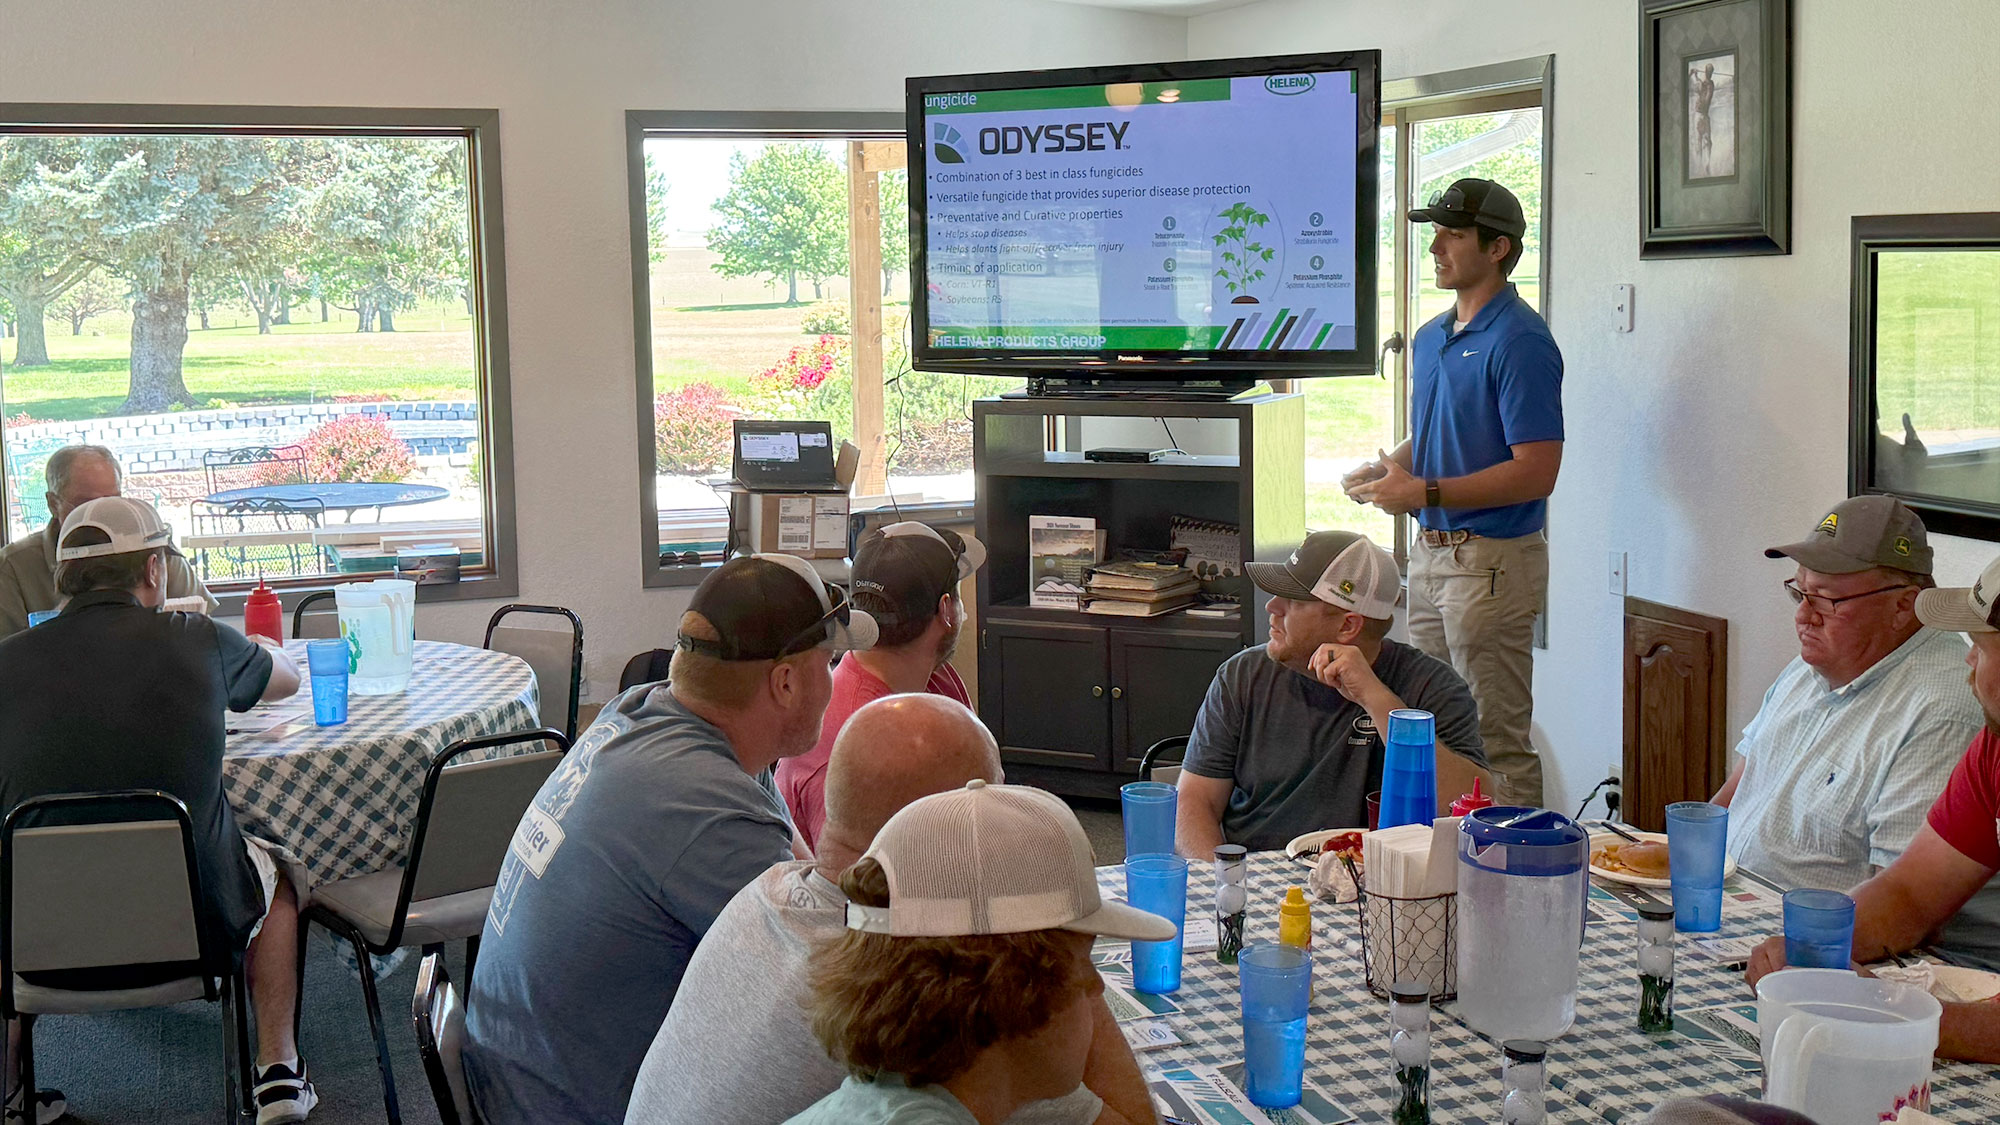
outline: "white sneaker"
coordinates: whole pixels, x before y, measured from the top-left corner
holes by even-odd
[[[305,1066],[301,1063],[296,1070],[283,1062],[256,1070],[253,1098],[257,1114],[257,1125],[294,1125],[304,1121],[317,1103],[317,1094],[307,1075]]]
[[[67,1101],[60,1091],[45,1088],[38,1090],[36,1100],[35,1125],[50,1125],[67,1114]],[[22,1108],[22,1090],[16,1087],[5,1106],[5,1119],[8,1125],[19,1122],[25,1125],[26,1116]]]

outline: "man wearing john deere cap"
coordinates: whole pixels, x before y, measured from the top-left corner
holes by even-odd
[[[1430,248],[1439,288],[1456,292],[1455,305],[1418,330],[1411,345],[1412,438],[1343,478],[1348,496],[1394,515],[1415,513],[1419,532],[1410,548],[1409,613],[1410,638],[1422,651],[1449,662],[1470,685],[1479,706],[1482,736],[1502,804],[1542,805],[1542,764],[1530,740],[1533,622],[1545,604],[1548,570],[1544,507],[1558,477],[1564,433],[1560,399],[1563,359],[1544,321],[1507,280],[1521,256],[1527,223],[1519,201],[1505,187],[1484,179],[1460,179],[1407,218],[1433,226]]]
[[[1786,887],[1846,891],[1894,861],[1911,843],[1960,756],[1982,725],[1979,708],[1964,686],[1965,643],[1957,634],[1923,627],[1915,610],[1921,591],[1932,586],[1932,555],[1923,523],[1911,509],[1889,496],[1861,496],[1844,501],[1816,519],[1802,541],[1766,550],[1767,558],[1790,558],[1797,570],[1782,583],[1792,602],[1799,652],[1772,684],[1736,748],[1741,760],[1713,800],[1730,808],[1728,853],[1742,865]]]
[[[1434,713],[1439,754],[1439,787],[1453,797],[1484,758],[1472,694],[1448,664],[1385,637],[1401,590],[1394,556],[1353,531],[1314,532],[1284,563],[1250,563],[1249,576],[1269,598],[1269,643],[1231,656],[1218,671],[1195,721],[1180,776],[1176,847],[1185,857],[1206,859],[1225,841],[1259,851],[1281,848],[1298,834],[1323,828],[1366,825],[1365,796],[1381,787],[1384,753],[1381,735],[1391,710],[1409,706]]]

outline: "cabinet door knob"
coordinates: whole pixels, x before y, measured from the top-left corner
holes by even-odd
[[[1114,700],[1122,698],[1122,688],[1115,686],[1111,690],[1111,696]]]
[[[1101,698],[1104,694],[1104,688],[1099,685],[1094,685],[1091,690],[1093,697]]]

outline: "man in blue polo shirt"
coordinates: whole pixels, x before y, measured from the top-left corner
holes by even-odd
[[[1530,740],[1533,620],[1545,604],[1548,568],[1544,530],[1546,499],[1557,481],[1564,435],[1560,399],[1562,357],[1542,317],[1522,299],[1507,278],[1520,260],[1526,223],[1519,201],[1503,186],[1483,179],[1461,179],[1407,218],[1433,224],[1432,254],[1439,288],[1456,291],[1455,307],[1418,329],[1412,344],[1412,438],[1342,481],[1350,497],[1394,515],[1417,512],[1421,532],[1413,543],[1409,574],[1409,626],[1416,647],[1451,663],[1471,687],[1479,708],[1482,739],[1502,804],[1542,805],[1542,765]]]

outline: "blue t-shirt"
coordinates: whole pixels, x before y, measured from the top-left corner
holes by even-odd
[[[1444,479],[1468,475],[1511,459],[1513,445],[1564,439],[1560,394],[1563,370],[1562,357],[1543,318],[1509,285],[1486,304],[1460,332],[1452,333],[1456,310],[1448,310],[1419,329],[1413,342],[1412,437],[1413,474],[1421,479]],[[1466,530],[1497,539],[1524,536],[1544,529],[1546,500],[1483,509],[1423,508],[1418,515],[1421,526],[1436,530]]]
[[[664,1018],[697,942],[737,891],[789,854],[790,828],[769,780],[746,775],[722,732],[681,705],[665,683],[635,687],[611,701],[543,786],[516,830],[494,892],[468,1000],[465,1064],[473,1098],[488,1125],[622,1122],[640,1064]]]

